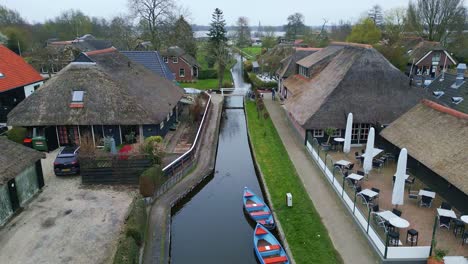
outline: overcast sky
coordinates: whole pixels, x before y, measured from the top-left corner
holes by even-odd
[[[296,12],[300,12],[305,16],[307,25],[320,25],[325,17],[331,23],[337,22],[341,19],[354,21],[367,10],[377,3],[385,9],[389,9],[395,7],[406,7],[409,0],[335,0],[331,1],[315,0],[205,0],[177,0],[177,3],[189,10],[191,23],[203,25],[208,25],[213,11],[217,7],[223,10],[228,25],[233,25],[239,16],[244,16],[248,17],[251,25],[257,25],[260,20],[263,25],[282,25],[286,23],[287,16]],[[79,9],[88,15],[107,18],[128,12],[127,0],[0,0],[1,4],[18,11],[25,18],[30,22],[42,22],[58,15],[62,12],[69,9]]]

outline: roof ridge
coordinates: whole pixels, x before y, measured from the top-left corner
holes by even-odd
[[[109,48],[98,50],[86,52],[84,54],[88,56],[91,55],[95,55],[107,53],[113,52],[118,50],[114,47],[111,47]]]
[[[361,48],[372,49],[373,47],[373,46],[369,44],[365,44],[349,42],[331,42],[330,45],[335,45],[346,46],[357,47]]]
[[[431,101],[427,99],[424,99],[420,102],[423,104],[431,108],[436,111],[448,114],[457,118],[466,119],[468,120],[468,114],[463,113],[453,109],[439,104],[435,102]]]

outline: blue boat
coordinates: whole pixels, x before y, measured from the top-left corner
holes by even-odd
[[[264,225],[267,229],[271,230],[275,228],[275,223],[270,208],[264,203],[265,202],[249,189],[246,187],[244,188],[243,199],[244,209],[251,219],[260,224]]]
[[[285,251],[274,235],[261,225],[258,223],[255,229],[253,238],[255,250],[256,255],[261,264],[289,264],[290,262],[288,257]]]

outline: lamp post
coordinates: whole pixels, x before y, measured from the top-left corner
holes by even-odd
[[[433,248],[435,247],[435,243],[436,243],[435,239],[436,231],[438,221],[438,217],[436,214],[434,222],[432,235],[431,244],[429,255],[430,257],[432,254]]]

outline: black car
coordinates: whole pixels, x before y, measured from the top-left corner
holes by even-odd
[[[54,162],[54,171],[56,176],[74,175],[79,174],[80,170],[79,160],[78,162],[79,146],[67,146],[60,151],[56,158]]]

